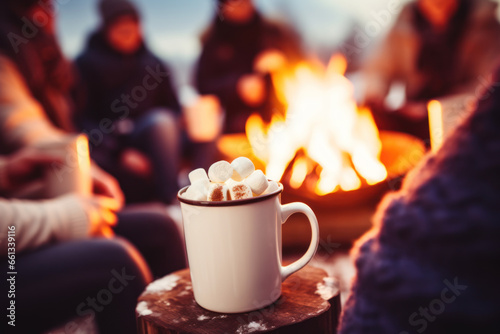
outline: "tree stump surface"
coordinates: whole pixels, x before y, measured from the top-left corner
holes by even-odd
[[[136,313],[138,332],[142,334],[164,334],[179,333],[208,334],[218,333],[222,334],[267,333],[284,333],[288,334],[299,333],[335,333],[340,313],[340,296],[337,279],[328,276],[324,270],[307,266],[288,278],[282,285],[282,295],[276,302],[264,308],[246,313],[230,314],[225,314],[209,311],[199,306],[194,299],[189,269],[182,270],[169,275],[151,283],[139,298]]]

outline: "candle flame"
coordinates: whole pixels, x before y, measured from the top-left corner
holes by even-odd
[[[429,125],[431,144],[431,148],[433,152],[436,152],[442,144],[443,140],[443,118],[442,107],[440,102],[436,100],[432,100],[427,104],[429,119]]]

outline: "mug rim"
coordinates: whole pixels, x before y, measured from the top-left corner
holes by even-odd
[[[186,186],[180,189],[177,194],[177,199],[182,203],[188,204],[196,206],[218,207],[223,206],[232,206],[243,205],[247,204],[254,203],[266,200],[283,192],[284,188],[282,182],[277,182],[279,186],[279,189],[271,193],[250,198],[244,199],[233,200],[225,201],[199,201],[187,199],[181,196],[190,186]]]

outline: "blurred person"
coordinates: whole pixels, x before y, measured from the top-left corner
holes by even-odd
[[[78,317],[92,316],[81,321],[95,320],[101,333],[135,333],[135,308],[137,299],[151,279],[151,274],[143,258],[127,240],[102,238],[116,222],[115,213],[121,204],[113,198],[99,195],[85,196],[70,194],[47,200],[23,200],[7,198],[12,191],[40,177],[43,170],[51,167],[52,163],[59,162],[59,158],[39,152],[32,148],[25,148],[13,154],[0,157],[0,233],[0,263],[2,267],[4,281],[13,277],[7,272],[18,272],[13,281],[6,281],[14,285],[13,295],[5,299],[4,309],[12,308],[10,300],[14,301],[14,318],[9,318],[0,325],[4,333],[41,333],[68,322],[65,328],[67,332],[75,331],[75,324],[69,321]],[[104,305],[95,299],[103,289],[115,289],[112,295],[113,301]]]
[[[366,89],[364,104],[370,107],[380,128],[407,132],[428,141],[429,137],[428,115],[426,106],[429,100],[436,99],[447,105],[465,106],[470,97],[475,98],[478,87],[482,88],[494,69],[500,52],[500,25],[495,16],[497,4],[488,0],[417,0],[409,3],[403,8],[396,22],[379,48],[366,64],[364,69]],[[384,102],[392,84],[399,81],[405,85],[406,101],[399,110],[390,110]]]
[[[73,73],[71,64],[65,59],[56,40],[53,22],[55,13],[51,11],[46,2],[40,3],[34,0],[16,1],[12,0],[1,3],[0,38],[0,152],[7,154],[13,153],[22,148],[34,146],[39,142],[64,140],[68,133],[73,131],[71,119],[74,106],[70,94],[73,82]],[[166,214],[163,206],[152,203],[131,207],[135,212],[131,217],[131,227],[120,224],[115,228],[115,232],[123,235],[145,254],[155,276],[162,276],[171,271],[184,267],[185,263],[184,254],[178,234],[173,222]],[[115,199],[123,207],[124,199],[119,185],[116,180],[93,163],[91,171],[94,183],[94,193]],[[47,18],[46,24],[38,27],[32,36],[27,36],[26,22],[37,22],[41,17]],[[146,220],[149,214],[162,216],[163,219]],[[137,212],[145,214],[142,218]]]
[[[477,108],[461,123],[453,131],[436,154],[429,154],[404,180],[402,190],[385,196],[374,217],[374,228],[357,242],[355,249],[357,276],[354,281],[351,294],[346,303],[341,320],[339,334],[364,333],[476,333],[489,334],[500,333],[500,307],[498,303],[500,291],[497,287],[500,276],[500,269],[497,264],[500,260],[500,175],[500,67],[493,76],[491,85],[480,98]]]
[[[92,156],[99,165],[119,179],[128,201],[143,201],[152,198],[168,204],[174,200],[178,189],[179,139],[180,134],[178,117],[181,109],[171,82],[171,72],[162,61],[150,51],[144,41],[138,8],[129,0],[101,0],[98,5],[102,24],[89,38],[86,48],[76,61],[80,76],[78,92],[79,125],[89,135],[92,146]],[[152,181],[144,183],[143,174],[153,173]]]
[[[270,74],[294,64],[300,60],[303,56],[298,36],[289,29],[266,20],[257,10],[251,0],[218,0],[218,11],[215,15],[213,22],[202,38],[203,50],[197,66],[196,75],[196,86],[201,94],[212,94],[218,97],[225,111],[224,133],[244,132],[247,118],[254,112],[261,114],[266,121],[270,120],[273,113],[283,113],[283,107],[279,103],[274,92]]]
[[[123,237],[138,249],[129,245],[128,258],[123,255],[118,263],[128,262],[130,269],[137,265],[137,256],[129,256],[140,253],[145,258],[153,276],[160,277],[186,266],[182,243],[176,225],[166,213],[164,206],[145,205],[123,208],[123,195],[116,180],[93,164],[92,171],[94,194],[88,200],[70,196],[63,199],[39,200],[32,205],[40,209],[25,218],[27,223],[23,225],[23,233],[36,239],[31,247],[35,253],[34,261],[23,267],[26,280],[22,281],[28,292],[30,286],[44,288],[37,283],[37,277],[41,277],[54,284],[67,287],[68,294],[60,298],[75,297],[82,302],[81,295],[90,296],[90,290],[80,291],[69,285],[71,280],[92,279],[92,269],[101,272],[112,270],[113,261],[105,256],[105,247],[99,248],[103,240],[89,240],[81,246],[75,246],[74,251],[66,251],[64,241],[77,237],[92,236],[90,222],[98,221],[107,222],[111,225],[118,221],[112,233]],[[70,97],[73,81],[73,71],[70,63],[66,61],[55,38],[53,9],[49,3],[32,0],[11,0],[0,3],[0,152],[10,155],[35,146],[42,141],[61,141],[74,130],[71,121],[74,107]],[[45,310],[50,310],[48,301],[55,300],[53,296],[44,295],[35,301],[29,294],[24,304],[26,312]],[[45,256],[39,258],[37,254],[46,254],[46,260],[54,259],[54,268],[67,266],[73,268],[68,275],[59,275],[58,270],[48,270],[46,275],[39,276],[36,270],[44,270],[38,265]],[[13,211],[12,220],[23,219],[24,205],[9,207],[10,203],[19,203],[13,200],[0,210],[2,217]],[[82,254],[89,254],[82,266],[89,269],[81,278],[75,273],[80,264],[76,258]],[[60,317],[52,316],[42,321],[40,326],[57,321]],[[78,306],[65,304],[67,308],[61,315],[61,321],[68,312]],[[120,298],[116,298],[107,309],[111,310],[118,306]],[[107,322],[98,324],[107,328],[113,324]],[[119,241],[111,239],[111,248],[124,248],[112,246]],[[10,222],[6,220],[1,222],[4,229]],[[128,318],[123,321],[129,325],[134,322]],[[28,202],[26,214],[32,211]],[[53,208],[54,213],[47,214],[48,208]],[[48,253],[42,253],[40,249],[46,249]],[[129,313],[132,306],[127,304]],[[37,214],[46,216],[38,218]],[[75,259],[70,258],[75,253]]]

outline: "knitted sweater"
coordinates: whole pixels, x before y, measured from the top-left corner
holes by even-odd
[[[89,223],[85,212],[76,196],[72,194],[54,199],[42,201],[12,200],[0,199],[0,258],[8,254],[8,243],[13,242],[8,240],[9,235],[9,231],[14,232],[12,235],[15,240],[15,250],[17,254],[23,251],[30,250],[49,243],[81,239],[87,237],[89,233]]]
[[[357,275],[341,321],[340,334],[365,333],[399,334],[406,333],[500,333],[500,290],[498,286],[500,277],[500,70],[493,77],[493,85],[480,97],[477,109],[454,131],[435,155],[430,155],[413,171],[407,176],[401,190],[385,197],[375,216],[373,229],[360,240],[356,247],[356,259]]]
[[[78,239],[88,236],[89,230],[89,221],[81,202],[75,195],[68,195],[54,199],[42,201],[32,201],[0,199],[0,257],[5,256],[7,252],[8,230],[14,226],[15,234],[16,252],[32,249],[50,242]],[[45,140],[55,140],[64,134],[50,123],[40,105],[30,94],[22,77],[13,63],[7,58],[0,55],[0,153],[9,153],[17,150],[22,147]],[[5,170],[6,160],[0,157],[0,193],[4,195],[6,176]]]

